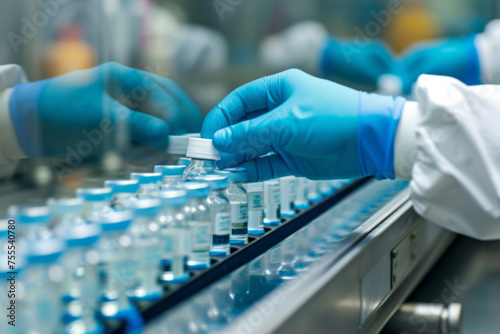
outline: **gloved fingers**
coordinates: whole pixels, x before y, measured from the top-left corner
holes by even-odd
[[[118,136],[125,136],[120,139],[119,137],[117,140],[131,140],[146,145],[160,149],[165,149],[168,144],[168,137],[170,133],[170,126],[164,121],[155,117],[130,109],[109,97],[107,97],[107,104],[111,107],[108,114],[111,122],[111,131],[115,131]]]
[[[276,178],[287,176],[292,174],[289,168],[284,160],[280,155],[276,154],[271,155],[262,157],[254,160],[248,161],[239,166],[247,169],[248,182],[260,182]]]
[[[273,151],[273,142],[278,142],[284,129],[283,122],[284,117],[275,117],[280,114],[282,109],[286,107],[283,105],[272,111],[255,118],[237,123],[237,124],[226,127],[216,132],[213,137],[213,146],[222,152],[231,153],[241,155],[246,154],[254,157]]]
[[[150,115],[161,119],[167,122],[172,126],[174,133],[196,132],[201,128],[202,116],[201,112],[182,89],[173,81],[157,75],[127,67],[116,63],[107,63],[101,66],[106,82],[106,86],[109,93],[113,98],[127,107]]]
[[[258,79],[244,85],[236,89],[227,96],[215,107],[211,111],[206,117],[202,127],[201,134],[202,138],[211,138],[219,130],[237,123],[241,118],[252,118],[273,109],[282,103],[281,92],[282,88],[281,82],[283,78],[282,72],[275,75]]]

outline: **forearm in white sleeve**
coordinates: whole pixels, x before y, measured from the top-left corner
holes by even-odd
[[[14,127],[12,123],[11,115],[9,105],[10,96],[12,91],[12,87],[18,83],[25,81],[25,76],[23,71],[18,65],[5,65],[0,67],[0,178],[9,176],[14,170],[16,165],[16,161],[26,157],[18,142]]]
[[[484,32],[476,36],[475,41],[476,48],[478,52],[479,61],[481,73],[481,78],[483,83],[496,84],[500,84],[500,61],[498,56],[500,53],[500,19],[497,19],[490,22],[486,27]]]
[[[479,239],[500,239],[500,86],[489,85],[467,86],[455,79],[444,77],[423,75],[418,80],[416,90],[418,103],[408,102],[404,109],[395,139],[395,170],[398,177],[408,176],[411,170],[411,195],[415,210],[424,217],[452,231]],[[412,146],[411,138],[415,139]]]

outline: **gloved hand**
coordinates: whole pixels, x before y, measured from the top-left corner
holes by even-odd
[[[361,44],[359,43],[350,43],[330,38],[326,42],[321,57],[321,63],[320,67],[322,76],[338,78],[355,83],[369,85],[373,87],[377,84],[377,80],[382,74],[394,73],[394,64],[393,57],[389,48],[383,44],[375,41]]]
[[[394,177],[394,139],[398,123],[405,99],[362,93],[329,81],[316,78],[298,70],[287,71],[253,81],[236,89],[216,106],[207,116],[203,124],[201,134],[205,138],[212,138],[214,146],[222,152],[221,168],[240,164],[248,170],[249,182],[260,181],[289,175],[304,176],[310,179],[323,179],[346,178],[373,175],[380,179]],[[276,154],[260,157],[271,152]]]
[[[478,55],[474,42],[475,35],[462,38],[456,38],[428,43],[422,43],[414,47],[403,55],[400,67],[400,73],[398,73],[403,79],[404,90],[406,94],[410,93],[412,86],[421,74],[430,74],[454,77],[469,85],[473,85],[480,84],[480,71]]]
[[[388,47],[376,41],[358,43],[346,42],[329,37],[328,32],[324,26],[316,22],[306,21],[295,24],[278,34],[270,36],[264,40],[260,47],[259,54],[260,60],[269,70],[278,71],[290,68],[299,68],[311,74],[323,77],[331,77],[361,84],[375,86],[379,77],[384,74],[393,73],[393,57]]]
[[[130,139],[135,142],[165,150],[168,143],[168,135],[189,132],[196,132],[201,127],[202,113],[189,99],[179,86],[169,79],[114,63],[108,63],[92,69],[74,72],[55,78],[37,82],[19,84],[14,87],[9,104],[13,123],[20,145],[27,156],[31,158],[40,156],[65,157],[69,150],[81,151],[84,158],[98,156],[106,143],[105,137],[115,135],[118,122],[129,128]]]

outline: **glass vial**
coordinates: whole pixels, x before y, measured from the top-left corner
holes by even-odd
[[[130,292],[130,297],[137,300],[146,301],[156,300],[162,297],[163,289],[158,283],[160,271],[161,253],[158,233],[159,225],[157,218],[160,212],[161,206],[161,201],[156,198],[139,198],[131,201],[131,208],[134,214],[134,218],[129,231],[131,239],[134,254],[136,286]]]
[[[161,274],[161,281],[171,284],[180,284],[186,282],[189,277],[189,272],[187,272],[187,258],[191,249],[191,239],[189,227],[187,223],[184,209],[188,200],[187,191],[180,189],[167,189],[159,191],[158,196],[162,203],[162,209],[158,219],[160,226],[160,230],[162,254],[162,263],[163,271]]]
[[[319,182],[317,181],[312,180],[308,180],[308,190],[307,197],[309,201],[314,202],[320,202],[323,198],[323,197],[319,192]]]
[[[269,180],[264,182],[264,201],[265,205],[264,210],[265,217],[264,218],[264,225],[272,226],[276,226],[280,224],[280,216],[279,214],[281,198],[280,182],[277,180]]]
[[[157,191],[162,180],[162,174],[158,173],[131,173],[131,180],[137,180],[139,183],[139,191],[137,192],[136,197],[141,198],[149,198],[154,197]]]
[[[122,210],[130,208],[130,200],[135,197],[138,191],[140,186],[138,180],[105,180],[104,186],[112,189],[112,197],[110,205],[114,210]]]
[[[184,170],[186,169],[186,166],[178,165],[157,165],[153,168],[155,173],[161,173],[163,178],[159,188],[162,189],[167,189],[174,188],[182,183]]]
[[[254,183],[248,183],[243,185],[247,192],[248,202],[248,235],[259,235],[264,233],[263,217],[264,203],[264,199],[263,182],[256,182]]]
[[[305,177],[303,177],[297,178],[297,180],[296,197],[294,203],[295,208],[300,210],[304,210],[310,207],[309,201],[307,197],[308,189],[308,181]]]
[[[281,192],[281,196],[280,213],[282,217],[291,217],[295,216],[295,211],[293,205],[296,195],[296,187],[297,179],[293,176],[288,176],[280,179]]]
[[[221,159],[220,152],[213,147],[212,140],[199,138],[190,137],[189,139],[187,152],[186,156],[192,159],[190,164],[183,173],[183,181],[192,181],[197,176],[211,174],[217,169],[216,162]]]
[[[102,215],[108,214],[111,210],[110,203],[112,196],[112,188],[80,188],[76,190],[76,196],[84,199],[85,203],[84,208],[82,215],[83,218],[89,221],[98,221]]]
[[[189,199],[185,208],[186,216],[190,228],[191,238],[191,251],[188,258],[187,264],[190,269],[205,269],[209,267],[211,263],[209,254],[212,235],[210,212],[207,200],[210,190],[208,183],[192,182],[184,182],[181,188],[187,191]]]
[[[230,200],[231,221],[231,229],[230,244],[244,244],[248,243],[248,204],[247,191],[242,187],[243,182],[247,180],[247,173],[245,168],[241,168],[230,168],[220,171],[216,171],[217,174],[227,176],[229,180],[229,185],[225,192],[226,197]]]

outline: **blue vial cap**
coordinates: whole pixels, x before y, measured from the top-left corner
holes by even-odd
[[[48,239],[37,239],[30,241],[27,247],[27,261],[28,265],[37,264],[49,264],[53,263],[58,260],[65,250],[65,243],[61,239],[57,238],[52,238]]]
[[[181,165],[157,165],[153,168],[155,173],[160,173],[164,176],[178,176],[183,175],[183,173],[187,166]]]
[[[161,203],[160,199],[156,198],[133,198],[130,202],[131,208],[135,216],[150,217],[154,217],[159,214],[161,207]]]
[[[8,234],[8,219],[3,219],[1,220],[0,221],[0,239],[4,239],[7,238]]]
[[[139,182],[136,180],[129,180],[121,179],[119,180],[106,180],[104,184],[104,186],[112,189],[112,194],[123,193],[134,193],[138,192],[139,188]]]
[[[178,159],[178,165],[183,165],[187,167],[188,166],[191,164],[192,160],[191,158],[183,157]]]
[[[16,206],[11,206],[8,210],[8,216],[16,220],[16,223],[25,224],[47,224],[50,220],[50,212],[48,206],[37,206],[21,205]]]
[[[149,184],[156,184],[161,182],[162,180],[162,174],[158,173],[131,173],[131,180],[136,180],[138,181],[140,185]]]
[[[110,188],[78,188],[76,192],[76,196],[83,199],[88,202],[95,202],[110,201],[112,196],[112,189]]]
[[[58,199],[52,198],[47,201],[51,215],[55,215],[74,214],[79,214],[83,211],[84,207],[84,202],[83,198],[62,198]]]
[[[72,225],[67,227],[62,233],[62,237],[66,242],[68,247],[87,247],[92,245],[96,243],[99,238],[102,231],[100,225],[93,223],[88,224]]]
[[[229,179],[227,176],[223,175],[202,175],[194,178],[195,181],[208,183],[210,185],[210,189],[217,190],[226,189],[229,183]]]
[[[243,182],[247,180],[247,171],[245,168],[241,167],[236,167],[234,168],[228,168],[221,170],[216,170],[215,173],[223,175],[228,177],[230,182]]]
[[[189,182],[184,182],[180,187],[185,190],[187,191],[189,197],[194,198],[201,198],[206,197],[209,195],[210,191],[210,187],[208,183],[204,182],[199,182],[191,181]]]
[[[180,189],[162,189],[164,190],[160,190],[157,194],[158,198],[162,201],[162,206],[175,207],[179,207],[185,205],[188,199],[188,194],[186,190]]]
[[[106,232],[109,231],[123,231],[129,228],[133,218],[133,212],[129,210],[121,210],[119,211],[112,211],[102,216],[99,221],[101,225],[102,230]]]

